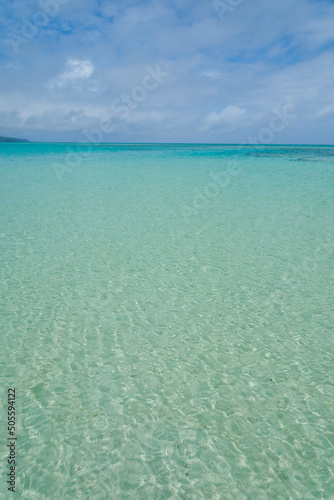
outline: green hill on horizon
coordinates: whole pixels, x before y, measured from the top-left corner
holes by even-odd
[[[0,136],[0,142],[30,142],[29,140],[25,139],[12,138],[8,137]]]

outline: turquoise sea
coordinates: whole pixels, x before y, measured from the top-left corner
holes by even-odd
[[[334,147],[183,145],[89,145],[85,144],[0,144],[0,279],[2,292],[1,323],[1,397],[0,498],[70,500],[261,500],[334,499],[334,335]],[[16,494],[7,491],[7,389],[16,388]]]

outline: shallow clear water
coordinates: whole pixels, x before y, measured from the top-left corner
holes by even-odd
[[[17,498],[42,499],[180,499],[188,500],[334,499],[333,449],[334,445],[333,294],[334,271],[334,147],[243,147],[184,145],[95,145],[80,149],[74,144],[1,144],[0,149],[0,232],[1,254],[0,278],[3,295],[1,319],[2,422],[6,417],[7,388],[17,388]],[[6,426],[2,428],[0,456],[2,471],[7,474]],[[9,498],[4,478],[0,498]]]

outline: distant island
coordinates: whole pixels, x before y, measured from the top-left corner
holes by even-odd
[[[12,138],[1,136],[0,137],[0,143],[3,142],[23,142],[25,143],[30,142],[29,140],[25,139]]]

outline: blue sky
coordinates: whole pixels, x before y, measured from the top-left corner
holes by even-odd
[[[105,1],[95,0],[13,0],[0,6],[0,135],[22,137],[37,141],[169,142],[204,142],[227,143],[258,142],[333,144],[334,112],[334,2],[327,0],[200,0]],[[283,114],[282,126],[271,127],[274,118]]]

